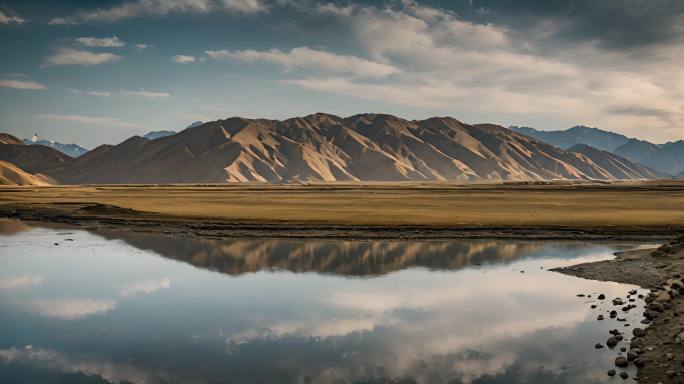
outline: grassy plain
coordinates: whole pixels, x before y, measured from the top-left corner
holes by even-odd
[[[25,205],[64,203],[101,203],[148,213],[198,220],[207,219],[232,222],[280,224],[284,223],[362,226],[459,226],[573,227],[584,226],[598,227],[629,226],[660,227],[665,226],[684,227],[684,181],[660,181],[656,182],[631,182],[607,184],[571,184],[559,183],[537,184],[493,184],[467,185],[412,183],[281,185],[238,184],[232,185],[117,185],[26,187],[0,187],[0,204]]]

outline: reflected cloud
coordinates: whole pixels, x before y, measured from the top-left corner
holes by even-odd
[[[116,305],[116,301],[84,298],[69,298],[65,299],[38,299],[30,301],[26,308],[43,316],[66,320],[72,320],[98,314],[102,314],[114,309]]]
[[[67,373],[80,373],[89,376],[98,376],[109,382],[114,383],[126,382],[135,383],[152,383],[158,381],[149,374],[129,364],[119,364],[87,357],[71,357],[60,353],[50,349],[34,348],[30,345],[22,348],[13,347],[8,349],[0,349],[0,360],[5,364],[19,363],[24,364],[33,364]]]
[[[159,290],[164,289],[168,289],[171,285],[171,278],[165,277],[157,280],[146,280],[133,283],[125,285],[120,291],[120,295],[123,297],[132,297],[141,294],[150,294]]]
[[[9,276],[0,278],[0,290],[5,290],[19,288],[34,286],[39,284],[43,282],[44,278],[42,275],[22,275],[20,276]]]

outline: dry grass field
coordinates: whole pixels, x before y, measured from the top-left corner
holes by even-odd
[[[0,187],[0,204],[84,202],[107,204],[146,212],[187,218],[192,220],[207,219],[254,223],[293,223],[351,225],[382,225],[451,226],[472,225],[495,226],[590,226],[609,227],[613,226],[684,227],[684,181],[660,181],[605,184],[492,184],[470,185],[403,183],[289,185],[236,184],[232,185],[177,185],[163,186],[141,185],[58,186],[48,187]]]

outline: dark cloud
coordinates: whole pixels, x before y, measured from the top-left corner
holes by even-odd
[[[542,38],[539,34],[540,25],[544,24],[553,28],[551,35],[543,37],[558,43],[567,43],[587,41],[595,41],[605,49],[620,50],[645,47],[656,44],[661,44],[684,35],[684,1],[678,0],[518,0],[473,0],[452,2],[437,1],[432,4],[452,9],[464,17],[481,22],[491,22],[509,27],[512,33],[524,35],[529,39]]]

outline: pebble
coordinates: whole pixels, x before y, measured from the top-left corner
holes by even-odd
[[[607,371],[607,375],[612,377],[616,375],[616,371],[613,369],[609,369],[611,370]]]
[[[605,347],[600,343],[598,343],[594,345],[595,349],[602,349]]]
[[[602,315],[598,315],[597,320],[600,321],[604,320],[604,316]]]
[[[618,338],[614,336],[607,339],[606,344],[609,348],[613,348],[618,344],[619,340],[617,339]]]
[[[599,294],[598,297],[599,300],[601,300],[605,299],[605,295],[603,294]]]
[[[646,331],[644,329],[640,328],[637,327],[632,330],[633,335],[636,337],[643,337],[646,335]]]
[[[620,373],[620,377],[624,380],[625,380],[629,377],[628,373],[623,371],[623,372]]]

